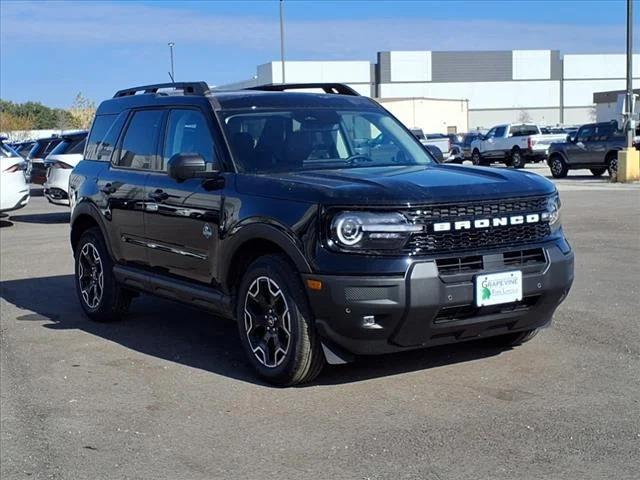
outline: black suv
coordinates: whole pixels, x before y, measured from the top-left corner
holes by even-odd
[[[82,160],[70,178],[71,236],[79,301],[89,317],[102,322],[120,318],[137,292],[146,292],[189,303],[237,321],[242,345],[252,366],[271,383],[289,385],[312,380],[326,363],[344,363],[359,355],[378,354],[489,337],[494,344],[511,345],[522,343],[551,321],[552,315],[569,291],[573,278],[573,253],[563,234],[559,218],[560,202],[554,185],[540,176],[526,172],[438,164],[405,127],[380,105],[341,84],[273,85],[232,92],[210,91],[205,83],[176,83],[125,89],[99,106]],[[302,93],[300,89],[320,88],[326,93]]]

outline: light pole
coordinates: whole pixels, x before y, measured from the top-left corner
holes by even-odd
[[[170,62],[171,70],[169,73],[169,75],[173,83],[174,82],[175,84],[174,67],[174,53],[173,49],[176,43],[172,42],[168,42],[168,44],[170,51]]]
[[[632,28],[633,22],[633,0],[627,0],[627,60],[626,97],[624,117],[627,142],[626,148],[618,152],[617,165],[617,181],[622,182],[631,182],[640,180],[640,152],[634,148],[633,141],[635,130],[635,123],[633,118],[633,114],[635,99],[633,94],[632,81],[632,68],[633,32]]]
[[[627,46],[626,53],[627,57],[626,72],[626,88],[627,92],[626,111],[627,148],[631,149],[633,146],[634,131],[633,118],[635,98],[634,98],[632,82],[633,44],[633,0],[627,0]]]
[[[286,83],[285,78],[285,60],[284,55],[285,57],[284,48],[284,0],[280,0],[279,4],[280,22],[280,51],[281,55],[282,83]]]

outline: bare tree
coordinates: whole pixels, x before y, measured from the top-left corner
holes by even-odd
[[[69,110],[70,113],[74,121],[75,127],[85,129],[89,128],[95,115],[96,109],[95,102],[92,101],[83,96],[83,95],[80,91],[76,96],[72,105]]]
[[[521,110],[518,115],[517,120],[521,123],[528,123],[532,122],[532,117],[528,111],[526,110]]]

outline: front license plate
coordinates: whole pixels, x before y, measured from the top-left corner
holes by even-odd
[[[514,302],[522,300],[522,271],[510,271],[506,272],[476,276],[476,283],[475,287],[476,305],[480,307]]]

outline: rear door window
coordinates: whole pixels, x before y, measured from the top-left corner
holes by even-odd
[[[128,113],[124,112],[118,115],[102,115],[96,116],[90,133],[87,142],[85,155],[85,159],[106,161],[110,161],[118,139],[118,138]]]
[[[594,136],[595,132],[595,126],[593,125],[587,125],[589,126],[584,126],[579,129],[577,136],[577,141],[580,142],[584,142],[591,141]]]
[[[117,163],[118,166],[126,168],[146,170],[157,170],[157,147],[160,130],[162,126],[164,110],[141,110],[134,113],[128,125],[121,145]]]

